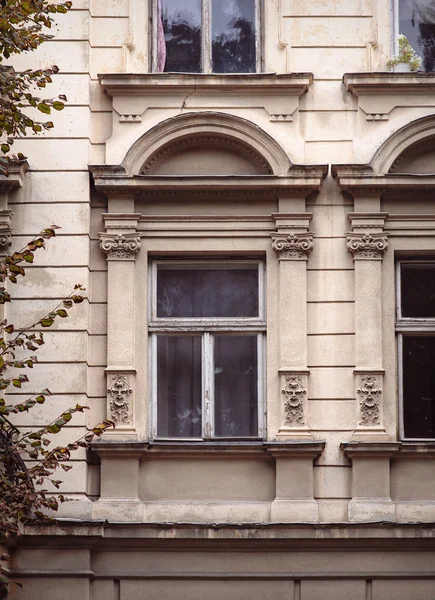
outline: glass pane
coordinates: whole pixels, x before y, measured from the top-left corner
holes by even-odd
[[[176,335],[178,336],[157,336],[157,414],[158,418],[157,431],[158,436],[175,438],[180,437],[202,437],[202,406],[201,337]]]
[[[403,387],[404,421],[405,437],[412,438],[435,438],[435,336],[403,336]]]
[[[159,0],[161,18],[157,24],[157,36],[158,72],[201,72],[201,0],[192,0],[181,2],[177,0]]]
[[[214,365],[215,435],[217,437],[253,437],[258,436],[258,376],[257,335],[246,335],[244,336],[216,336],[214,348]]]
[[[401,266],[401,293],[402,317],[417,318],[424,318],[435,317],[435,263],[419,264],[407,264],[403,263]]]
[[[259,315],[258,294],[258,265],[247,265],[240,268],[230,268],[187,266],[159,265],[157,277],[157,317],[164,317],[255,317]]]
[[[423,61],[422,69],[426,71],[435,71],[435,0],[400,0],[399,5],[399,33],[404,34],[418,55],[422,57]]]
[[[218,73],[250,73],[256,71],[256,56],[255,39],[256,35],[255,14],[255,0],[212,0],[212,71]]]

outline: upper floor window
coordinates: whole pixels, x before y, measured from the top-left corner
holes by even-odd
[[[435,433],[435,261],[399,261],[397,276],[398,289],[396,329],[398,333],[399,355],[399,387],[401,407],[401,437],[405,439],[435,439]]]
[[[156,261],[152,268],[152,300],[149,327],[151,336],[153,407],[153,438],[204,439],[259,438],[262,431],[263,340],[265,329],[263,294],[263,265],[257,261],[235,262],[182,262]]]
[[[259,0],[183,0],[154,0],[154,72],[223,73],[250,73],[259,71],[259,21],[260,15]]]
[[[435,71],[435,0],[395,0],[398,4],[398,34],[402,34],[406,36],[411,45],[419,56],[423,59],[422,68],[426,71]]]

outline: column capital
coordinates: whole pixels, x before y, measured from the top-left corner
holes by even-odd
[[[103,252],[107,253],[107,260],[127,260],[134,261],[137,254],[141,248],[140,237],[137,233],[119,233],[115,234],[111,233],[100,233],[100,246]]]
[[[296,232],[291,234],[283,233],[272,233],[272,249],[277,252],[279,260],[308,260],[309,253],[313,250],[313,232]]]
[[[371,233],[367,232],[347,232],[347,248],[352,254],[355,260],[382,260],[384,254],[388,247],[388,234],[385,232],[376,232]]]

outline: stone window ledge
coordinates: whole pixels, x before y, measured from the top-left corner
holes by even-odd
[[[342,443],[341,447],[345,454],[348,458],[359,457],[373,457],[377,456],[382,457],[407,458],[435,458],[435,442],[350,442],[346,443]]]
[[[425,94],[435,91],[435,73],[415,72],[403,73],[381,72],[375,72],[371,73],[348,73],[343,76],[343,80],[346,90],[350,92],[356,96],[386,94],[386,95],[407,94]]]
[[[215,457],[228,456],[241,458],[245,457],[266,458],[281,456],[285,457],[310,456],[314,458],[322,452],[326,443],[322,441],[311,442],[306,441],[269,442],[259,441],[244,441],[240,442],[234,441],[211,442],[167,441],[145,442],[130,441],[126,442],[110,441],[103,441],[92,443],[92,449],[101,457],[128,457],[145,458],[150,456],[161,457],[169,456],[182,458],[191,457],[206,457],[211,456]]]
[[[243,93],[250,95],[254,92],[260,92],[280,94],[284,93],[299,96],[306,92],[313,81],[313,73],[295,73],[285,74],[267,73],[245,74],[205,74],[167,73],[139,74],[117,73],[113,74],[99,74],[98,77],[104,90],[111,96],[152,94],[154,95],[165,94],[176,87],[177,92],[195,91],[195,92],[213,89],[226,94],[231,91],[238,94]]]

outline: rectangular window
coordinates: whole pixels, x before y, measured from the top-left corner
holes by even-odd
[[[265,330],[263,264],[258,261],[213,262],[155,261],[151,270],[151,300],[149,330],[151,334],[153,428],[152,437],[162,439],[242,439],[263,437],[263,359]]]
[[[153,0],[154,24],[154,72],[221,73],[252,73],[260,70],[259,36],[260,9],[259,4],[260,0],[187,0],[183,2],[176,0]]]
[[[410,440],[435,440],[435,261],[400,261],[398,265],[397,278],[398,288],[396,329],[398,333],[400,379],[399,384],[401,411],[401,437]]]
[[[433,0],[395,0],[396,16],[397,23],[396,28],[396,39],[398,34],[404,34],[415,51],[423,60],[421,69],[428,71],[435,71],[435,4]]]

